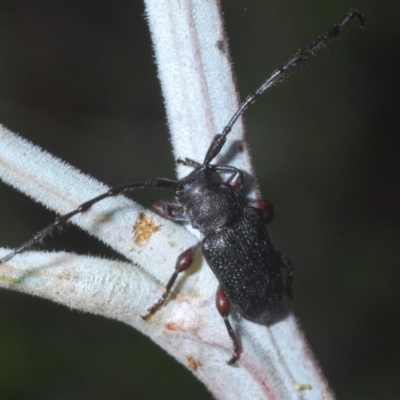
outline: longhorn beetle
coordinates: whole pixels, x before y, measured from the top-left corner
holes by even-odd
[[[300,51],[283,66],[275,71],[257,90],[245,99],[221,133],[214,137],[202,162],[186,158],[176,160],[180,164],[193,168],[192,172],[185,177],[177,181],[161,178],[154,178],[144,181],[111,188],[105,193],[85,202],[73,211],[61,216],[11,253],[0,260],[0,264],[8,261],[16,255],[25,251],[71,219],[75,215],[86,211],[102,200],[130,190],[150,188],[157,189],[172,189],[175,193],[175,201],[157,201],[152,204],[152,209],[161,216],[176,221],[187,221],[202,233],[203,239],[196,245],[186,250],[178,257],[175,268],[160,299],[149,308],[141,317],[145,320],[155,313],[165,302],[179,274],[189,268],[193,261],[195,251],[201,246],[204,257],[219,281],[219,285],[216,296],[216,306],[223,319],[233,345],[233,353],[227,364],[234,364],[239,358],[240,349],[236,336],[228,319],[231,303],[245,319],[262,324],[270,322],[279,311],[284,293],[288,296],[292,297],[293,266],[288,258],[275,250],[268,235],[266,225],[272,218],[272,211],[268,202],[260,199],[251,202],[245,206],[240,204],[238,197],[244,178],[243,173],[234,166],[211,164],[225,144],[227,136],[238,119],[258,98],[263,92],[286,77],[288,70],[302,62],[332,39],[340,34],[344,25],[352,19],[357,18],[361,26],[364,26],[363,16],[356,10],[351,10],[323,36],[319,38],[306,48]],[[285,284],[283,282],[281,271],[282,266],[288,268]],[[220,174],[229,176],[225,181]]]

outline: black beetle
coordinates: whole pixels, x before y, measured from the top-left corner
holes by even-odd
[[[195,251],[201,245],[204,257],[215,274],[220,284],[216,298],[217,309],[223,318],[233,345],[233,355],[227,364],[234,364],[239,359],[239,345],[228,318],[231,303],[245,319],[264,324],[272,320],[281,307],[282,298],[285,291],[290,298],[292,293],[293,267],[289,259],[274,249],[266,228],[266,223],[272,219],[272,209],[266,200],[254,200],[244,207],[239,200],[239,192],[243,183],[243,173],[234,166],[211,164],[212,160],[219,154],[233,125],[249,106],[253,104],[264,91],[284,78],[290,68],[299,64],[321,47],[329,40],[339,35],[344,25],[353,18],[357,18],[362,27],[364,23],[362,15],[356,10],[351,10],[339,23],[305,49],[300,51],[283,66],[275,71],[255,92],[248,96],[233,116],[221,134],[215,136],[202,163],[187,158],[178,160],[178,163],[194,168],[190,174],[178,181],[161,178],[157,178],[112,188],[106,192],[82,204],[74,210],[58,218],[17,249],[0,260],[0,264],[6,262],[18,254],[23,252],[40,241],[75,215],[86,211],[94,204],[104,199],[130,190],[147,188],[162,189],[172,189],[175,193],[175,201],[158,201],[152,204],[152,209],[163,217],[177,221],[187,221],[204,235],[202,242],[182,253],[178,258],[175,269],[161,298],[141,316],[144,320],[156,312],[163,304],[168,296],[179,273],[189,268],[193,261]],[[284,286],[282,279],[281,267],[289,268]],[[221,178],[229,174],[227,180]]]

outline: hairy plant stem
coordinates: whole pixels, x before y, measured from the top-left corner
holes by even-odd
[[[184,228],[163,219],[122,196],[102,201],[83,214],[75,216],[71,221],[106,243],[125,256],[132,264],[66,253],[26,252],[0,266],[0,286],[50,299],[68,306],[122,321],[146,334],[194,373],[218,399],[333,399],[332,395],[290,310],[285,318],[268,327],[232,317],[233,326],[239,337],[243,351],[237,366],[231,367],[224,362],[231,356],[231,344],[222,320],[215,309],[214,302],[217,281],[199,254],[195,261],[199,273],[186,275],[175,291],[176,296],[146,323],[139,316],[157,299],[173,270],[177,256],[198,240]],[[239,105],[218,1],[182,0],[145,0],[146,11],[154,46],[175,156],[202,160],[214,135],[221,131]],[[60,214],[68,212],[83,202],[107,190],[106,186],[87,176],[2,127],[0,133],[0,178]],[[238,120],[218,161],[232,164],[246,172],[248,178],[247,196],[256,198],[258,191],[241,120]],[[160,228],[145,243],[136,243],[132,227],[144,213]],[[178,166],[178,177],[188,174],[188,167]],[[0,249],[0,258],[10,250]]]

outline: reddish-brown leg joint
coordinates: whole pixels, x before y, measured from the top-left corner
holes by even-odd
[[[190,248],[181,253],[178,258],[176,263],[175,270],[172,275],[167,284],[165,290],[162,295],[157,302],[147,309],[147,313],[140,317],[145,320],[155,313],[165,302],[180,272],[182,272],[189,268],[193,262],[196,249],[200,246],[198,244]]]
[[[227,184],[233,188],[234,190],[238,191],[242,188],[243,184],[243,177],[241,173],[235,173],[227,180]]]
[[[174,219],[174,210],[166,203],[162,201],[155,201],[151,203],[151,207],[153,211],[160,215],[170,219]]]
[[[186,219],[183,213],[182,207],[181,207],[177,204],[172,202],[160,200],[151,203],[151,207],[153,211],[160,215],[164,217],[175,221],[179,221],[186,220]]]
[[[240,348],[234,331],[228,319],[230,309],[230,305],[229,300],[225,292],[221,286],[219,286],[216,295],[216,307],[223,319],[233,346],[233,353],[231,359],[227,361],[227,364],[230,365],[234,364],[239,358]]]
[[[264,213],[264,219],[267,224],[269,224],[273,219],[274,215],[273,206],[268,200],[262,199],[258,199],[249,203],[249,206],[256,208],[260,210]]]

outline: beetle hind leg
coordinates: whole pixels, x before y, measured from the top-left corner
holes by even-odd
[[[231,358],[227,362],[228,365],[232,365],[236,363],[239,358],[240,354],[240,348],[234,331],[228,319],[230,306],[229,300],[223,288],[219,285],[216,295],[216,306],[218,311],[223,319],[233,346],[233,353]]]
[[[293,285],[294,267],[290,259],[287,255],[278,252],[281,260],[282,266],[282,267],[287,268],[287,271],[285,285],[285,291],[286,293],[289,297],[291,300],[293,297]]]

